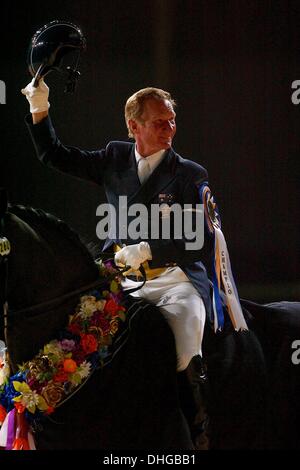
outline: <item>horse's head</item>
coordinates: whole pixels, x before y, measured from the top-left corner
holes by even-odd
[[[8,305],[7,325],[6,338],[13,366],[33,356],[45,342],[49,341],[55,334],[67,322],[68,316],[78,301],[78,297],[70,298],[66,301],[59,301],[65,294],[85,286],[96,279],[98,271],[92,257],[75,232],[70,229],[65,223],[55,217],[40,210],[13,205],[3,217],[2,234],[10,241],[11,249],[8,259],[6,298]],[[31,309],[33,305],[41,304],[40,308]]]

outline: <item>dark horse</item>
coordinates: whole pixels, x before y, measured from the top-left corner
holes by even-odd
[[[142,302],[135,302],[128,299],[128,337],[110,364],[96,371],[84,386],[61,407],[49,416],[35,435],[37,449],[140,449],[151,448],[160,449],[193,448],[186,422],[180,408],[176,391],[176,357],[173,336],[159,311]],[[59,330],[67,324],[69,314],[74,312],[80,293],[65,300],[64,295],[77,289],[81,291],[88,285],[99,279],[99,272],[90,253],[80,241],[77,235],[65,223],[40,210],[16,206],[11,208],[4,216],[1,236],[7,237],[11,245],[11,252],[8,258],[8,264],[6,298],[9,305],[5,338],[13,371],[16,371],[17,365],[34,357],[42,346],[55,338]],[[40,308],[30,308],[40,304]]]
[[[128,300],[128,331],[109,365],[96,371],[84,386],[61,407],[48,417],[35,436],[37,449],[193,449],[187,422],[184,416],[178,391],[176,372],[176,355],[173,335],[158,309],[141,301]],[[208,324],[204,336],[204,353],[207,359],[211,391],[210,403],[211,429],[211,447],[218,449],[298,447],[300,443],[296,425],[299,406],[297,398],[300,388],[298,368],[291,361],[291,342],[300,337],[299,303],[282,303],[266,306],[243,301],[244,310],[250,328],[250,332],[234,332],[229,325],[221,334],[215,335]],[[43,345],[50,341],[67,322],[68,317],[78,302],[79,296],[63,297],[70,292],[81,290],[98,279],[99,275],[92,256],[74,232],[62,221],[37,209],[14,206],[4,216],[0,235],[7,237],[11,244],[8,266],[6,296],[9,307],[6,330],[6,338],[12,369],[16,370],[17,365],[33,357]],[[40,303],[42,308],[30,308]]]

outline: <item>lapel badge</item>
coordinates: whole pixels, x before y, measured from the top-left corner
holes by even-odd
[[[160,205],[161,204],[166,203],[164,204],[169,204],[173,203],[174,199],[174,194],[167,194],[161,193],[158,196]]]

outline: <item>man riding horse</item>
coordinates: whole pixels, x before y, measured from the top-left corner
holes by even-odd
[[[120,208],[120,198],[126,196],[131,205],[140,204],[151,213],[152,206],[163,204],[167,212],[161,218],[169,217],[173,206],[187,207],[191,218],[191,225],[198,233],[203,227],[197,226],[197,208],[200,202],[199,189],[208,184],[208,173],[202,166],[177,154],[171,146],[176,132],[175,102],[168,92],[158,88],[148,87],[138,91],[128,98],[125,107],[125,118],[129,137],[133,138],[136,143],[113,141],[101,150],[89,151],[63,145],[57,137],[48,112],[50,106],[48,101],[49,89],[40,72],[22,92],[29,101],[31,114],[26,119],[39,159],[44,163],[59,170],[104,186],[109,203],[115,210],[117,224],[115,234],[109,236],[105,243],[104,250],[112,246],[116,252],[115,263],[132,267],[125,277],[123,288],[128,289],[139,285],[139,279],[135,272],[143,264],[146,270],[147,282],[133,295],[143,298],[160,309],[172,329],[176,342],[178,378],[183,381],[187,377],[191,386],[194,403],[194,414],[198,413],[199,426],[195,426],[195,415],[191,419],[192,432],[194,436],[205,433],[205,424],[207,420],[206,399],[208,393],[208,380],[202,356],[202,344],[205,322],[212,314],[209,282],[203,261],[206,251],[211,251],[212,241],[207,232],[203,249],[193,246],[186,231],[179,237],[174,236],[174,228],[167,240],[161,235],[153,237],[146,233],[140,234],[138,239],[123,231],[124,227],[118,226]],[[242,317],[235,325],[236,329],[248,329]],[[150,217],[149,225],[152,229],[154,224]]]

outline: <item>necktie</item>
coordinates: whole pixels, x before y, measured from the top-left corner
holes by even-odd
[[[147,158],[141,158],[138,163],[138,173],[139,179],[142,185],[145,182],[149,176],[151,171],[150,166],[147,160]]]

